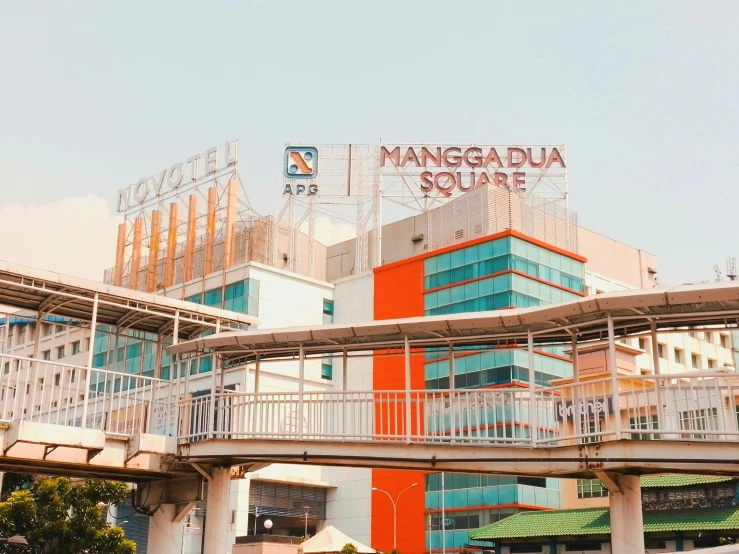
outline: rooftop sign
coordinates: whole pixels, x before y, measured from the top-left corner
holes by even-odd
[[[424,193],[437,192],[450,197],[455,191],[466,192],[490,183],[501,186],[524,190],[536,184],[544,177],[566,181],[566,167],[564,146],[521,146],[433,145],[420,144],[416,145],[381,145],[379,151],[379,165],[383,175],[400,174],[415,181]]]
[[[198,185],[226,169],[233,167],[238,161],[239,148],[238,141],[230,141],[219,147],[215,146],[188,158],[185,162],[177,163],[151,176],[142,178],[125,188],[118,191],[117,200],[117,212],[124,212],[131,208],[142,208],[151,203],[162,199],[173,194],[187,190],[192,186]]]

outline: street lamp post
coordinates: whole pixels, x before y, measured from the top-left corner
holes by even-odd
[[[419,483],[414,483],[409,486],[400,492],[395,499],[386,491],[372,486],[372,490],[385,493],[388,497],[393,505],[394,519],[393,530],[394,534],[393,543],[393,549],[396,550],[397,548],[397,506],[399,501],[402,494],[408,490],[416,486]]]
[[[304,506],[305,514],[305,526],[304,537],[307,537],[308,533],[307,534],[308,521],[308,517],[310,509],[310,506]]]

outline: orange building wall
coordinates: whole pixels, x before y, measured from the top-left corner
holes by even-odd
[[[397,527],[397,548],[403,554],[422,554],[425,550],[425,523],[424,519],[425,501],[425,472],[372,469],[372,486],[387,491],[395,499],[402,490],[414,483],[418,485],[404,493],[398,502]],[[374,278],[374,316],[375,320],[424,315],[423,296],[423,259],[414,259],[376,268]],[[383,492],[373,492],[371,510],[371,546],[386,552],[393,548],[393,511],[391,502]],[[401,390],[405,388],[404,377],[404,361],[402,357],[374,357],[373,388],[377,390]],[[411,388],[424,389],[424,354],[420,352],[411,355]]]

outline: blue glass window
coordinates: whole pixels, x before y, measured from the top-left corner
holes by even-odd
[[[427,290],[512,269],[530,275],[552,282],[578,292],[584,292],[584,268],[581,262],[517,238],[505,237],[498,239],[428,258],[424,262],[424,285]]]
[[[220,288],[206,291],[204,297],[204,303],[206,306],[217,307],[219,308],[222,307],[222,292]]]
[[[330,324],[334,322],[334,300],[324,299],[323,302],[323,324]]]
[[[321,378],[327,380],[331,380],[333,371],[333,360],[331,356],[326,356],[322,358],[321,374]]]

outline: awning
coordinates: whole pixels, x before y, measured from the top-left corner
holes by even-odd
[[[739,325],[739,282],[704,284],[668,288],[621,291],[595,295],[567,302],[528,308],[338,324],[261,330],[212,335],[171,347],[170,352],[176,354],[190,353],[210,349],[217,351],[225,358],[240,358],[253,359],[258,353],[262,359],[296,357],[301,346],[307,354],[322,354],[402,348],[406,337],[413,348],[446,347],[451,341],[456,346],[466,346],[499,344],[510,346],[527,344],[529,330],[533,332],[533,339],[536,344],[571,343],[575,331],[579,342],[603,340],[608,336],[607,316],[612,316],[616,335],[623,336],[649,332],[653,321],[658,331],[699,328],[707,326],[726,327]]]
[[[353,539],[337,529],[333,525],[328,525],[314,536],[301,544],[300,550],[305,554],[339,553],[346,544],[350,543],[354,545],[357,549],[358,554],[376,554],[375,550]]]
[[[158,334],[172,334],[175,315],[179,316],[179,339],[189,339],[206,329],[212,329],[216,326],[238,328],[258,323],[258,319],[248,315],[174,299],[159,295],[141,292],[0,261],[0,305],[87,322],[92,320],[94,296],[98,295],[97,323]]]

